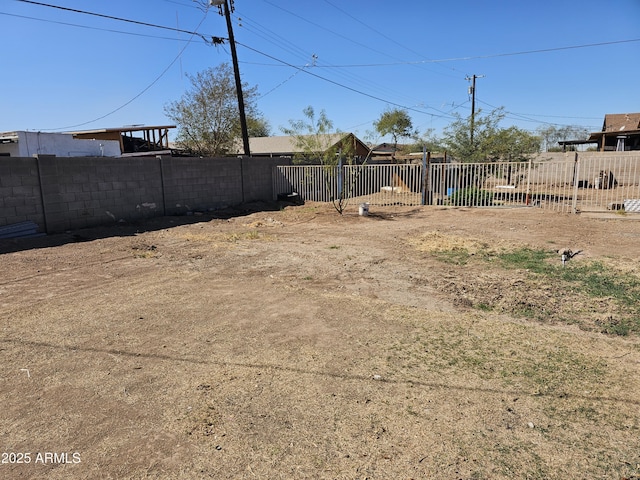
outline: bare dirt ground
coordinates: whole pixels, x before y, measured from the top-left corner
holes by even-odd
[[[588,298],[532,277],[526,270],[502,268],[473,258],[484,250],[528,248],[551,250],[566,247],[583,250],[571,263],[597,261],[632,276],[640,272],[640,223],[625,216],[594,218],[526,209],[371,208],[371,216],[360,217],[354,205],[341,217],[327,205],[311,204],[267,211],[237,210],[220,219],[208,216],[155,219],[143,224],[84,230],[45,238],[1,243],[0,270],[0,478],[92,479],[96,478],[343,479],[495,479],[640,478],[640,341],[635,332],[625,336],[602,334],[618,313],[609,298]],[[468,253],[468,262],[443,261],[442,254]]]

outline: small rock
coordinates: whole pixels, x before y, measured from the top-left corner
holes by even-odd
[[[373,374],[373,379],[376,380],[382,380],[382,376],[380,375],[376,375],[378,374],[374,375]]]
[[[529,424],[527,424],[529,428],[533,429],[535,427],[534,423],[530,422],[527,423]]]

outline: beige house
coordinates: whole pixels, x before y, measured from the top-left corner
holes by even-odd
[[[252,157],[277,157],[292,158],[305,152],[305,150],[299,146],[297,137],[293,136],[272,136],[268,137],[253,137],[249,139],[250,153]],[[352,133],[345,133],[341,134],[328,134],[323,136],[327,139],[322,139],[322,143],[331,147],[344,148],[348,145],[356,152],[357,161],[362,161],[366,158],[370,151],[369,147]],[[243,151],[242,145],[237,145],[235,154],[241,155]]]
[[[598,151],[619,151],[640,150],[640,113],[627,113],[625,114],[609,114],[605,115],[602,131],[591,133],[588,142],[598,143]]]

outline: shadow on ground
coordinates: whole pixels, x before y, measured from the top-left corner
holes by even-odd
[[[293,204],[289,202],[280,201],[266,202],[262,201],[249,203],[209,212],[195,212],[191,215],[168,216],[156,217],[123,223],[114,223],[107,225],[92,227],[37,237],[0,239],[0,254],[10,253],[27,250],[54,247],[72,243],[96,240],[104,238],[133,236],[145,232],[161,230],[178,226],[195,224],[216,219],[230,219],[250,215],[257,212],[278,211]]]

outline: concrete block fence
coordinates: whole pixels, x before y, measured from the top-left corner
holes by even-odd
[[[273,199],[272,172],[274,166],[290,164],[288,159],[249,158],[141,157],[137,158],[63,157],[39,155],[30,158],[0,157],[0,227],[30,220],[37,224],[40,232],[54,233],[72,229],[109,224],[120,220],[131,221],[155,216],[184,214],[189,211],[204,211],[252,201],[269,200]]]

